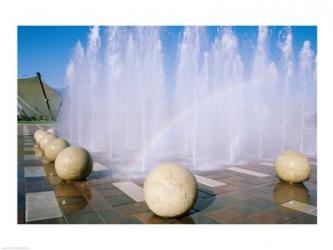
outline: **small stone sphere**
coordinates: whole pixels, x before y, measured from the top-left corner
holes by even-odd
[[[42,137],[40,141],[40,148],[43,150],[45,150],[47,144],[51,141],[56,138],[54,135],[48,133]]]
[[[178,164],[172,163],[164,163],[154,168],[150,173],[149,173],[144,182],[144,197],[147,204],[151,211],[157,215],[163,217],[177,217],[189,211],[195,203],[197,195],[197,183],[195,178],[191,172],[186,168]]]
[[[297,183],[302,182],[308,178],[310,174],[311,170],[311,165],[309,159],[301,153],[289,150],[289,151],[284,152],[277,157],[274,164],[275,171],[278,177],[283,180],[290,183]]]
[[[70,146],[70,144],[65,140],[60,138],[56,138],[52,140],[46,145],[44,153],[46,158],[50,161],[53,162],[61,151]]]
[[[40,144],[41,139],[46,135],[48,134],[46,131],[40,130],[39,131],[36,135],[36,132],[34,135],[35,141],[36,139],[37,144]]]
[[[47,132],[56,136],[56,130],[54,128],[51,128],[47,129],[46,133]]]
[[[59,153],[55,161],[55,168],[56,172],[61,179],[66,180],[72,181],[77,180],[82,180],[86,178],[91,173],[93,166],[93,162],[91,157],[89,153],[86,149],[79,147],[67,147]]]
[[[37,141],[37,137],[38,138],[40,133],[45,131],[42,130],[40,129],[36,130],[34,133],[34,137],[35,141]]]

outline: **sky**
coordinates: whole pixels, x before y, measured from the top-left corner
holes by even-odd
[[[66,67],[72,55],[73,49],[78,39],[85,45],[87,42],[90,26],[18,26],[18,77],[23,78],[35,76],[36,72],[40,72],[44,80],[51,86],[57,89],[63,88],[64,86]],[[161,26],[161,39],[163,48],[165,73],[168,81],[172,81],[175,74],[178,42],[184,27],[182,26]],[[247,60],[251,61],[251,57],[256,44],[258,27],[254,26],[232,26],[232,29],[238,38],[240,54],[243,55],[243,60]],[[293,48],[294,54],[298,54],[305,40],[310,40],[312,49],[317,53],[317,30],[316,26],[292,26],[293,42]],[[274,61],[279,60],[279,50],[277,46],[279,33],[286,27],[280,26],[269,26],[270,34],[269,50],[270,58]],[[218,26],[207,26],[206,30],[209,41],[213,41],[217,34]],[[245,67],[250,67],[250,64],[245,61]]]

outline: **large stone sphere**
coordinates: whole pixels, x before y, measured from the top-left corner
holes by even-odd
[[[58,138],[56,138],[52,140],[46,145],[44,153],[46,158],[50,161],[54,161],[61,151],[70,146],[70,145],[66,140]]]
[[[275,170],[276,173],[279,178],[287,182],[292,183],[297,183],[301,182],[305,180],[309,177],[311,170],[311,165],[309,159],[301,153],[293,151],[289,150],[291,151],[288,151],[284,152],[277,157],[274,164]]]
[[[42,130],[37,130],[34,135],[35,141],[36,139],[37,144],[40,144],[41,139],[46,135],[48,134],[46,131]]]
[[[55,169],[59,177],[65,180],[82,180],[86,178],[91,172],[93,167],[93,162],[91,157],[89,153],[86,149],[79,147],[68,147],[60,152],[55,161]]]
[[[40,140],[40,148],[43,150],[45,150],[46,147],[49,142],[56,138],[54,135],[47,133],[47,134],[43,136]]]
[[[176,217],[185,213],[191,209],[195,202],[197,195],[197,183],[195,178],[191,172],[183,166],[173,163],[164,163],[154,168],[145,179],[144,184],[144,197],[147,204],[151,211],[157,215],[163,217]]]
[[[56,136],[56,130],[54,128],[51,128],[47,129],[46,133],[47,132]]]

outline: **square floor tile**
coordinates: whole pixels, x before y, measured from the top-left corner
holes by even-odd
[[[27,209],[26,212],[26,221],[29,222],[39,220],[48,219],[53,218],[62,217],[62,213],[59,207],[57,206],[55,207],[51,207],[45,208],[47,207],[36,208],[31,210]]]
[[[136,202],[129,197],[125,195],[120,195],[122,196],[117,196],[109,197],[105,198],[106,201],[114,207],[116,206],[132,203]]]
[[[45,173],[43,167],[26,167],[24,168],[25,176],[26,177],[41,177],[45,176]]]
[[[100,216],[93,212],[88,212],[90,213],[82,213],[65,216],[65,219],[68,224],[100,224],[104,223],[104,222]]]
[[[238,219],[245,216],[246,215],[242,213],[229,208],[224,208],[220,209],[214,210],[205,214],[208,217],[220,223],[230,223],[234,220]]]
[[[24,155],[24,160],[39,160],[39,157],[35,155]]]

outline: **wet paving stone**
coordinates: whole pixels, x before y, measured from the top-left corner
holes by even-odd
[[[103,219],[95,213],[94,212],[91,212],[87,213],[82,213],[65,216],[65,219],[68,224],[99,224],[104,223]]]
[[[198,183],[198,196],[193,208],[185,214],[176,218],[164,218],[154,215],[145,202],[137,202],[131,198],[123,191],[116,187],[113,183],[130,181],[142,188],[144,183],[144,178],[118,178],[112,177],[112,169],[105,171],[94,171],[86,180],[71,182],[64,181],[59,178],[54,168],[54,163],[46,161],[42,154],[41,159],[34,159],[36,153],[32,136],[18,136],[17,177],[17,224],[28,224],[101,224],[105,223],[114,224],[227,224],[278,224],[282,223],[295,224],[317,224],[317,216],[297,211],[295,207],[285,207],[281,205],[292,200],[317,207],[317,168],[314,164],[310,178],[301,184],[290,185],[279,180],[275,175],[273,166],[268,162],[250,162],[246,165],[233,166],[253,172],[239,172],[228,170],[229,166],[219,166],[222,168],[208,171],[199,171],[194,173],[211,180],[225,183],[225,185],[211,187]],[[43,201],[42,196],[37,203],[26,199],[26,195],[32,196],[52,191],[55,201]],[[110,163],[99,158],[95,155],[96,161],[108,167]],[[38,127],[32,125],[28,129],[33,132]],[[40,208],[48,205],[50,209]],[[27,214],[29,215],[27,223]],[[259,175],[265,174],[270,176]]]
[[[226,223],[230,223],[235,220],[241,218],[245,216],[245,214],[238,211],[236,211],[230,208],[224,208],[220,209],[214,210],[205,214],[208,217],[218,222],[223,224]]]
[[[126,195],[121,195],[119,196],[113,196],[105,198],[106,201],[110,203],[113,207],[122,205],[132,203],[136,202],[135,201]]]
[[[29,222],[26,224],[65,224],[66,222],[64,218],[63,217],[60,217],[56,218],[42,220],[38,220]]]

